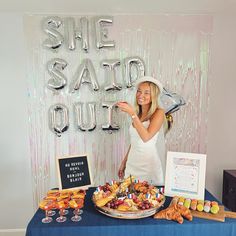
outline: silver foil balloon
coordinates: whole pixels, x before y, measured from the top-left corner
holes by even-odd
[[[79,66],[72,80],[73,81],[70,86],[70,92],[74,92],[80,88],[81,84],[91,84],[94,91],[100,90],[99,89],[99,85],[97,81],[97,78],[94,67],[91,60],[89,59],[84,59],[80,65]]]
[[[161,98],[160,98],[165,110],[165,113],[166,115],[171,114],[180,109],[180,107],[186,104],[186,103],[183,97],[177,94],[167,90],[166,88],[163,88],[162,95],[161,93]]]
[[[114,60],[110,59],[112,60],[106,60],[102,62],[102,66],[106,69],[107,67],[106,74],[106,78],[110,80],[110,84],[109,85],[105,87],[105,91],[112,91],[121,90],[123,85],[116,83],[116,78],[115,67],[116,67],[120,65],[120,61],[117,59],[118,60]]]
[[[78,38],[82,40],[82,49],[86,52],[88,52],[89,48],[89,23],[87,18],[86,17],[82,17],[80,20],[81,29],[81,33],[79,35],[77,32],[76,37],[77,38]]]
[[[44,47],[53,51],[57,51],[57,50],[62,44],[64,39],[62,34],[57,30],[62,24],[62,19],[59,17],[55,16],[51,16],[44,19],[42,23],[43,30],[47,33],[49,38],[48,37],[45,41],[44,39],[43,45]]]
[[[47,70],[51,78],[48,80],[47,87],[52,90],[59,90],[65,87],[67,83],[67,79],[65,75],[60,71],[62,71],[66,68],[67,64],[68,63],[64,60],[59,58],[52,58],[47,64]]]
[[[96,104],[94,103],[85,103],[85,105],[87,108],[87,114],[86,121],[88,122],[84,122],[84,118],[83,120],[84,114],[84,108],[83,110],[84,103],[79,103],[81,102],[77,103],[76,103],[74,107],[75,107],[76,121],[76,123],[78,127],[81,131],[93,131],[96,127],[96,117],[95,110]],[[89,123],[88,121],[89,119]]]
[[[65,105],[61,104],[54,104],[56,105],[52,105],[49,109],[49,126],[52,131],[59,137],[60,137],[62,133],[66,131],[69,127],[69,113],[68,109]]]
[[[88,52],[89,48],[89,28],[88,19],[85,17],[80,18],[80,27],[76,27],[75,21],[73,18],[69,17],[65,18],[65,29],[64,27],[65,35],[65,39],[67,46],[69,50],[75,50],[76,46],[76,39],[78,39],[82,41],[82,49],[86,52]]]
[[[143,60],[139,57],[129,57],[124,59],[124,65],[125,71],[124,76],[126,83],[126,87],[129,88],[134,86],[134,82],[139,78],[144,76],[145,74],[145,64]],[[135,74],[133,68],[137,69]]]
[[[113,17],[109,16],[100,16],[94,18],[95,32],[96,46],[98,49],[105,48],[113,48],[115,47],[115,43],[114,41],[104,40],[108,38],[108,32],[107,28],[104,27],[111,25],[112,25],[113,21]]]
[[[75,21],[72,17],[68,17],[64,19],[64,26],[65,38],[65,42],[69,50],[74,50],[76,47],[75,29]]]
[[[107,108],[108,114],[107,112],[108,118],[108,122],[102,125],[102,130],[107,131],[110,133],[112,133],[112,131],[116,131],[120,129],[119,125],[114,123],[113,122],[112,113],[113,115],[113,110],[118,107],[116,105],[117,102],[103,102],[102,105],[103,108]]]

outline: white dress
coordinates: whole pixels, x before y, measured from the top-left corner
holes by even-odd
[[[142,181],[146,181],[145,180],[154,185],[164,185],[164,173],[163,168],[160,157],[158,154],[157,145],[156,143],[158,138],[159,132],[157,132],[147,143],[143,142],[136,129],[131,125],[129,130],[130,134],[131,147],[128,156],[125,172],[125,178],[132,174],[136,178]],[[147,128],[151,122],[149,120],[143,122],[144,127]]]

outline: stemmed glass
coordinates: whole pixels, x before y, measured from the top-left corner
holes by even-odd
[[[77,222],[81,220],[82,218],[83,217],[79,216],[80,208],[82,208],[84,203],[84,199],[78,198],[80,199],[75,199],[70,201],[69,204],[71,208],[76,209],[73,211],[74,215],[71,219],[73,222]]]
[[[69,212],[66,208],[70,207],[69,206],[69,203],[68,203],[70,199],[70,197],[62,198],[65,196],[61,197],[61,196],[57,198],[57,205],[58,207],[58,202],[64,202],[65,207],[64,208],[62,212],[63,215],[67,215]]]
[[[70,198],[65,198],[67,199],[63,199],[65,205],[65,209],[63,211],[63,215],[67,215],[69,212],[70,211],[66,209],[69,209],[69,202]]]
[[[42,223],[49,223],[53,220],[48,214],[48,213],[51,209],[52,207],[52,203],[51,201],[43,200],[42,200],[39,205],[39,208],[45,211],[45,218],[42,219]]]
[[[59,194],[61,195],[57,198],[58,203],[60,201],[64,201],[65,205],[66,205],[64,210],[63,211],[63,215],[66,215],[70,212],[65,208],[69,208],[69,203],[68,203],[71,197],[71,192],[69,191],[63,191]]]
[[[56,209],[56,202],[57,198],[60,194],[58,190],[50,190],[47,192],[47,196],[44,199],[48,201],[51,201],[52,205],[52,207],[53,208],[48,211],[48,216],[53,216],[57,213],[53,210],[52,209],[54,209]]]
[[[52,210],[56,208],[56,204],[55,206],[56,202],[57,201],[50,199],[49,200],[46,196],[46,198],[44,198],[44,202],[45,201],[49,202],[47,203],[50,204],[50,209],[48,211],[48,216],[50,216],[50,217],[55,215],[56,213],[56,211]]]
[[[66,207],[66,205],[64,201],[62,200],[60,201],[58,201],[56,205],[58,206],[56,207],[60,210],[59,211],[60,216],[57,218],[56,219],[57,222],[61,223],[66,221],[67,219],[64,215],[64,211]]]
[[[72,196],[71,197],[72,200],[82,199],[84,200],[86,193],[86,191],[82,189],[78,190],[80,191],[74,191]],[[81,209],[76,213],[79,215],[83,214],[83,210]],[[75,211],[74,209],[73,213],[75,214],[76,209]]]

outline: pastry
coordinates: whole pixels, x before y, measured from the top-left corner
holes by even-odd
[[[184,206],[176,203],[176,198],[173,198],[173,200],[169,207],[155,214],[154,217],[156,219],[164,219],[177,221],[178,223],[182,224],[184,221],[183,217],[190,221],[192,221],[193,218],[190,210]]]

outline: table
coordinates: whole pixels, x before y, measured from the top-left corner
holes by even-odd
[[[111,236],[136,235],[134,236],[141,235],[143,236],[148,235],[172,236],[187,235],[195,236],[210,235],[217,235],[236,236],[236,219],[232,219],[226,218],[225,223],[197,218],[194,218],[192,222],[185,220],[182,225],[173,221],[161,220],[157,220],[150,217],[143,219],[128,220],[111,218],[100,213],[95,208],[91,200],[91,196],[95,189],[91,188],[87,191],[87,195],[85,201],[85,205],[83,209],[82,220],[79,222],[73,222],[69,219],[73,216],[72,208],[67,216],[67,221],[63,223],[57,223],[55,219],[58,215],[53,216],[53,222],[46,224],[41,223],[41,220],[45,215],[43,211],[39,208],[27,226],[26,236],[94,236]],[[210,200],[216,200],[207,190],[205,193],[205,199]],[[165,208],[169,205],[171,199],[167,197],[165,204]]]

